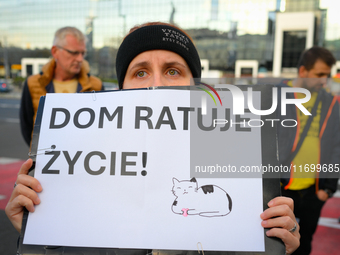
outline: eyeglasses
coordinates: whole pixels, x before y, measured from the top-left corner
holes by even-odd
[[[57,47],[66,51],[70,54],[75,57],[79,55],[80,54],[84,57],[86,56],[87,52],[85,51],[81,52],[77,51],[72,51],[67,49],[60,46],[57,46]]]

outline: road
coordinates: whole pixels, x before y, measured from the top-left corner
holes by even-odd
[[[1,145],[0,150],[0,157],[6,157],[22,159],[28,159],[28,147],[25,143],[23,139],[20,131],[19,120],[19,113],[20,99],[14,99],[0,98],[0,131],[1,129],[0,142]]]
[[[6,98],[0,97],[0,255],[15,254],[16,250],[16,244],[18,236],[18,232],[14,228],[6,216],[4,210],[10,195],[18,171],[22,161],[28,158],[28,147],[21,136],[19,122],[19,112],[20,100],[17,98]]]

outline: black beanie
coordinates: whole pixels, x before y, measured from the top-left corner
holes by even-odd
[[[131,61],[138,55],[143,52],[151,50],[166,50],[174,52],[181,56],[185,60],[189,67],[194,78],[201,78],[201,65],[198,53],[192,41],[181,31],[175,27],[164,25],[151,25],[149,26],[141,27],[126,36],[118,50],[116,60],[116,70],[120,89],[122,89],[123,84],[128,67]]]

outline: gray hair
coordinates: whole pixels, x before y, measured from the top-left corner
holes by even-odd
[[[53,46],[60,45],[64,45],[65,43],[65,38],[67,35],[71,35],[75,37],[81,42],[81,41],[85,41],[85,37],[83,33],[78,29],[74,27],[62,27],[56,31],[53,42]]]

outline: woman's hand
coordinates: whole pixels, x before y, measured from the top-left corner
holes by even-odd
[[[293,212],[294,206],[293,200],[291,198],[283,197],[276,197],[268,203],[269,208],[264,211],[261,215],[262,223],[263,228],[272,228],[266,232],[266,235],[270,237],[277,237],[281,239],[284,243],[286,248],[286,254],[290,254],[296,250],[300,246],[300,241],[299,226],[296,220],[295,216]]]
[[[10,198],[8,203],[5,209],[6,214],[17,231],[20,232],[21,230],[24,208],[24,207],[30,212],[34,212],[35,208],[34,207],[35,205],[40,204],[40,200],[36,192],[41,192],[42,188],[38,180],[33,177],[28,175],[28,172],[33,163],[32,159],[29,159],[25,162],[24,162],[19,171],[15,187]]]

